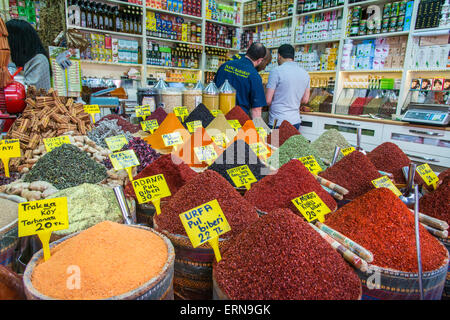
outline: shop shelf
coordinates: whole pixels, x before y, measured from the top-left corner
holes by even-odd
[[[384,37],[390,37],[407,35],[411,32],[407,31],[400,31],[398,32],[392,32],[376,34],[359,36],[348,36],[344,39],[361,40],[370,39]]]
[[[167,66],[166,66],[146,65],[147,68],[150,69],[161,69],[178,70],[193,71],[197,72],[201,70],[197,68],[175,67]]]
[[[105,34],[121,36],[125,37],[136,38],[142,38],[143,36],[139,34],[134,34],[118,32],[113,31],[103,30],[91,28],[83,27],[72,25],[68,25],[68,28],[77,29],[77,30],[93,32],[94,33],[101,33]]]
[[[248,28],[263,25],[269,24],[281,21],[289,20],[293,18],[293,16],[289,16],[285,17],[269,21],[266,21],[258,23],[250,24],[241,26],[244,28]]]
[[[219,24],[227,26],[236,27],[236,28],[241,26],[241,24],[236,23],[234,24],[223,22],[218,21],[210,19],[205,19],[205,21],[217,24]]]
[[[203,44],[201,43],[188,42],[179,40],[175,40],[163,38],[155,37],[146,35],[146,39],[150,39],[152,40],[165,42],[176,43],[180,43],[194,45],[203,46]]]
[[[310,15],[323,13],[326,12],[338,10],[344,8],[344,5],[339,5],[341,6],[338,6],[327,8],[322,9],[309,12],[302,13],[294,15],[297,17],[301,17]]]

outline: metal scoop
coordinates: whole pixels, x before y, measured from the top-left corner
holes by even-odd
[[[117,200],[125,222],[125,224],[131,225],[132,224],[136,224],[136,217],[131,215],[123,190],[122,186],[118,186],[113,188],[114,192],[115,195]]]

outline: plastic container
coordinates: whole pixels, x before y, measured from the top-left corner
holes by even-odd
[[[201,102],[202,104],[202,90],[198,89],[187,89],[182,92],[182,105],[187,107],[189,111],[189,113],[193,111]]]
[[[153,88],[156,94],[155,98],[156,106],[157,107],[163,106],[162,101],[161,91],[168,89],[169,87],[165,81],[161,79],[154,85],[154,87]]]
[[[174,108],[182,106],[182,91],[177,88],[168,88],[160,91],[162,108],[167,112],[165,113],[172,113]]]
[[[158,91],[153,87],[149,87],[151,88],[139,88],[137,92],[138,105],[149,105],[152,112],[156,110]]]
[[[220,109],[225,116],[231,109],[233,109],[236,105],[236,91],[226,79],[224,83],[220,88],[219,91],[219,101]]]
[[[130,227],[140,228],[156,234],[162,238],[167,246],[168,254],[167,260],[159,274],[137,288],[133,290],[117,296],[110,297],[104,300],[173,300],[173,282],[174,268],[175,252],[171,242],[164,236],[150,228],[134,225],[130,225]],[[23,280],[25,288],[25,293],[28,300],[55,300],[55,299],[44,295],[35,289],[32,283],[31,279],[34,269],[43,257],[43,251],[41,250],[35,254],[34,254],[27,267],[23,276]],[[55,246],[72,237],[79,233],[75,233],[50,244],[51,249]]]
[[[206,87],[203,91],[202,100],[203,104],[210,110],[218,110],[220,102],[219,97],[219,90],[215,84],[215,83],[211,81]]]

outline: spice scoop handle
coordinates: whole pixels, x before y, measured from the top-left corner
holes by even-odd
[[[339,193],[333,190],[332,190],[325,186],[321,185],[322,188],[326,191],[333,197],[338,200],[343,200],[343,195],[342,195]]]
[[[362,246],[352,240],[339,232],[324,224],[318,221],[317,220],[315,226],[343,245],[351,251],[369,263],[373,262],[373,254]]]
[[[315,178],[317,182],[318,182],[322,185],[327,187],[343,195],[345,195],[349,193],[349,191],[341,186],[338,185],[332,182],[317,175],[314,175]]]
[[[135,219],[131,216],[127,201],[124,195],[123,189],[121,186],[117,186],[113,188],[114,192],[124,219],[125,224],[135,224]]]
[[[442,220],[440,220],[419,212],[419,220],[420,222],[429,226],[436,229],[443,231],[444,231],[450,228],[447,222]],[[410,209],[409,210],[414,214],[414,210]]]
[[[438,230],[423,223],[421,223],[429,233],[430,233],[434,236],[439,238],[446,239],[448,238],[448,232],[447,230],[443,231],[442,230]]]
[[[349,250],[344,246],[317,227],[314,224],[310,223],[311,227],[325,240],[332,246],[332,248],[342,255],[345,260],[357,269],[363,271],[361,272],[366,272],[368,269],[368,262],[363,259]]]

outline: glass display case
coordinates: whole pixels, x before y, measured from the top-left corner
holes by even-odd
[[[334,77],[316,76],[310,76],[310,84],[311,92],[309,100],[307,104],[302,106],[302,111],[313,111],[317,112],[330,113],[332,112],[332,108],[334,89]]]

